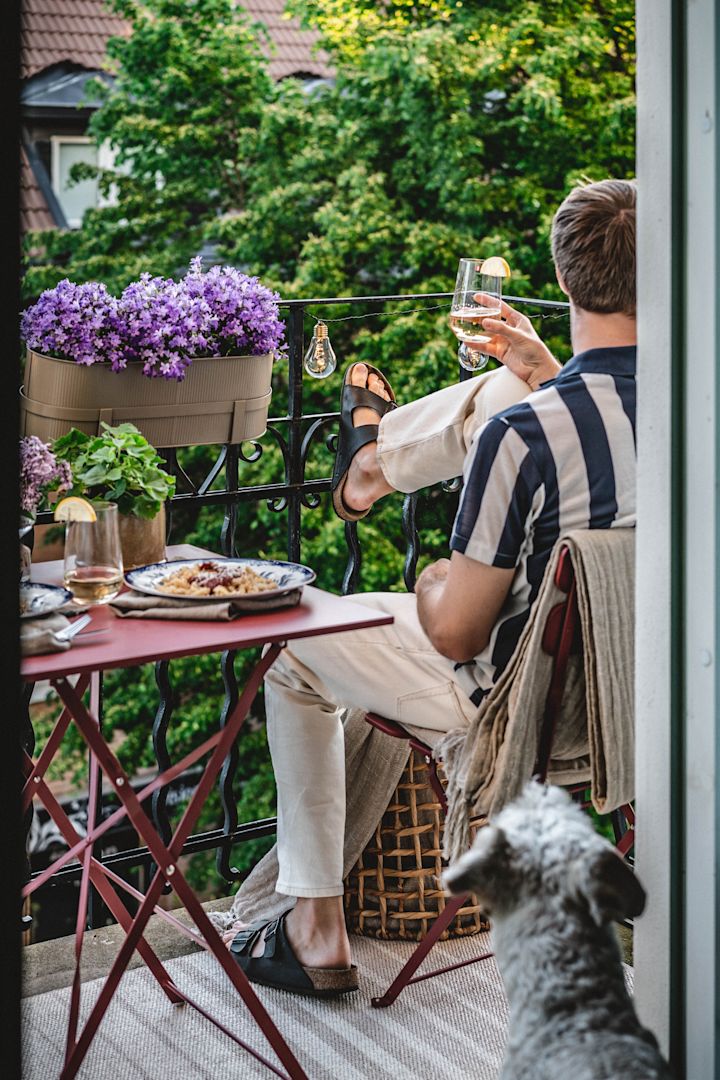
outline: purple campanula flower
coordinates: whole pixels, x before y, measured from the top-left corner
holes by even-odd
[[[29,348],[83,364],[106,363],[115,371],[123,370],[130,360],[141,361],[145,375],[181,380],[193,358],[284,351],[284,327],[278,313],[278,296],[258,281],[231,267],[215,267],[204,273],[199,256],[191,261],[187,274],[179,281],[142,274],[138,281],[131,283],[116,300],[102,284],[94,283],[76,285],[66,280],[41,295],[37,303],[23,314],[22,331]]]
[[[98,362],[114,363],[119,346],[114,334],[117,309],[117,301],[102,284],[93,282],[77,285],[64,278],[55,288],[43,292],[36,304],[23,313],[21,327],[23,337],[30,348],[57,358],[73,360],[78,363],[88,365]]]

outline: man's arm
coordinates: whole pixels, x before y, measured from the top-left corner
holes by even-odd
[[[443,559],[427,567],[418,578],[415,588],[419,621],[423,629],[438,652],[456,662],[462,662],[472,659],[486,647],[514,577],[515,570],[490,566],[468,557],[454,550],[450,560]]]
[[[466,460],[463,472],[465,482],[450,542],[452,556],[429,567],[421,574],[416,585],[418,615],[421,624],[437,651],[457,662],[465,662],[482,652],[487,645],[511,586],[531,525],[536,494],[542,497],[542,478],[524,439],[509,422],[510,409],[504,419],[492,418],[479,430]]]

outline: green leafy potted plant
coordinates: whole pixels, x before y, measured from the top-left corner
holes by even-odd
[[[157,452],[132,424],[123,424],[113,427],[103,423],[102,435],[92,436],[75,429],[54,442],[53,451],[57,460],[68,463],[72,472],[72,486],[68,494],[106,499],[118,505],[123,564],[126,570],[165,559],[165,502],[175,491],[175,479],[163,469],[163,462]]]

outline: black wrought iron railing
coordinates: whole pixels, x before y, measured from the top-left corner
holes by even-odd
[[[374,311],[398,302],[412,305],[411,309],[450,306],[451,293],[428,293],[384,296],[336,297],[283,301],[281,307],[286,319],[288,350],[286,413],[268,420],[267,434],[255,442],[223,446],[203,479],[197,483],[187,474],[176,451],[163,452],[169,468],[177,477],[177,490],[169,508],[169,527],[172,534],[173,517],[187,507],[219,506],[225,509],[218,542],[222,554],[234,554],[238,509],[243,502],[264,500],[273,511],[286,514],[286,547],[288,560],[302,562],[303,548],[301,517],[303,508],[317,509],[322,494],[330,491],[330,476],[315,478],[307,475],[308,457],[320,439],[333,451],[338,412],[304,413],[306,379],[303,372],[306,313],[314,317],[330,306],[345,305]],[[276,823],[273,817],[239,823],[233,790],[239,750],[236,746],[226,761],[219,779],[223,826],[191,836],[185,844],[184,855],[215,848],[217,869],[224,880],[231,884],[240,876],[231,864],[231,850],[237,843],[273,834]],[[167,661],[156,663],[155,676],[159,698],[152,729],[152,746],[158,770],[171,766],[167,738],[174,711],[174,695]],[[407,589],[412,590],[421,545],[415,521],[417,495],[405,496],[402,519],[405,542],[404,578]],[[283,472],[273,481],[244,486],[240,481],[243,466],[257,462],[271,442],[279,449]],[[344,594],[356,591],[360,577],[362,525],[345,524],[348,558],[338,589]],[[508,302],[522,308],[530,317],[566,319],[569,306],[564,303],[507,296]],[[219,720],[223,724],[239,697],[232,652],[225,652],[219,658],[225,694]],[[116,870],[151,865],[146,847],[132,847],[127,850],[97,852],[104,863]],[[166,841],[171,833],[169,800],[181,797],[166,787],[152,795],[153,821]],[[69,864],[34,895],[42,902],[43,891],[79,878],[80,864]],[[30,687],[25,701],[24,745],[31,754],[35,748],[35,737],[29,709]],[[103,920],[97,904],[90,915],[94,926]],[[79,800],[75,818],[82,818],[84,800]],[[446,483],[447,491],[457,491],[460,481]],[[39,525],[52,519],[48,513],[37,518]],[[459,367],[459,378],[469,378],[472,374]],[[107,808],[97,807],[99,820]],[[25,822],[30,830],[32,809]],[[404,308],[387,314],[404,314]]]

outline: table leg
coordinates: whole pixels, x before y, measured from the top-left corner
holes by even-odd
[[[88,752],[89,792],[87,806],[87,833],[91,832],[98,820],[102,820],[102,776],[100,768],[91,751]],[[90,678],[90,713],[97,725],[99,733],[102,734],[103,684],[102,672],[94,671]],[[92,886],[89,887],[86,916],[86,929],[93,929],[102,925],[104,914],[104,907]],[[93,857],[97,852],[102,860],[102,841],[92,844],[91,852]],[[90,790],[94,791],[94,803],[90,803]]]
[[[97,859],[91,857],[89,867],[90,879],[115,919],[127,933],[132,924],[132,917],[108,879],[108,871]],[[60,831],[68,845],[74,845],[79,841],[83,846],[83,852],[91,851],[91,844],[85,844],[85,838],[80,837],[68,815],[47,786],[44,780],[40,779],[36,786],[36,793]],[[145,939],[141,938],[138,943],[138,951],[172,1004],[179,1005],[185,1003],[170,976],[155,953]],[[25,768],[29,773],[32,769],[33,763],[29,756],[25,753]]]
[[[253,990],[243,972],[238,968],[176,864],[191,829],[253,702],[263,676],[280,651],[280,645],[272,645],[258,662],[246,687],[219,738],[208,740],[205,746],[215,744],[210,759],[169,845],[165,845],[153,828],[119,763],[99,734],[82,701],[65,680],[58,680],[56,687],[62,699],[71,712],[78,728],[111,782],[139,834],[147,845],[159,868],[131,925],[97,1001],[63,1070],[62,1080],[75,1076],[151,914],[158,900],[165,881],[169,882],[186,905],[208,945],[235,986],[253,1017],[274,1050],[292,1080],[305,1080],[305,1074]],[[274,1066],[250,1047],[245,1046],[252,1054],[277,1073]]]
[[[32,753],[35,746],[35,734],[30,715],[30,701],[34,687],[33,682],[23,685],[21,699],[21,751]],[[22,880],[25,884],[31,879],[32,871],[29,853],[29,841],[34,812],[30,800],[22,803],[23,870]],[[25,941],[29,940],[29,933],[33,920],[30,911],[30,905],[25,906],[23,901],[20,914],[22,931],[28,935]]]
[[[66,1051],[65,1062],[69,1059],[76,1041],[81,989],[81,966],[82,950],[87,920],[87,915],[90,887],[90,867],[93,854],[93,845],[88,845],[83,855],[80,887],[76,919],[75,940],[75,969],[71,989],[70,1009],[66,1042]],[[90,772],[87,807],[87,832],[91,834],[95,825],[97,792],[99,781],[99,767],[90,751],[89,758],[89,768]]]
[[[33,877],[32,881],[25,885],[22,892],[23,897],[30,895],[45,884],[57,872],[74,858],[80,859],[88,844],[93,843],[121,821],[128,815],[127,807],[121,802],[120,806],[105,818],[102,823],[96,826],[91,835],[81,838],[56,859],[50,866]],[[161,787],[173,781],[195,764],[217,744],[223,733],[219,731],[199,747],[187,754],[164,773],[160,774],[137,794],[137,798],[141,803]],[[29,760],[33,769],[37,770],[37,764]],[[35,789],[35,793],[42,791],[41,787]]]

